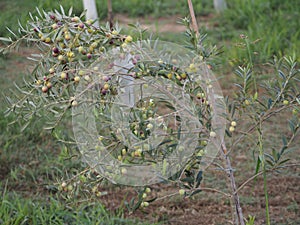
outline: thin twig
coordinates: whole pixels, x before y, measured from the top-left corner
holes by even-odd
[[[204,191],[212,192],[216,192],[221,194],[227,197],[231,197],[233,196],[222,191],[212,188],[206,188],[202,187],[200,188],[199,189],[199,190]],[[196,190],[198,190],[197,188]]]
[[[231,195],[219,190],[213,188],[209,188],[199,187],[201,188],[194,189],[191,191],[202,190],[200,191],[216,192],[221,194],[227,197],[231,197]],[[172,193],[168,195],[163,196],[155,199],[157,200],[155,201],[163,200],[163,199],[171,197],[176,195],[180,195],[179,192],[175,192],[173,193]]]
[[[230,147],[230,149],[234,149],[232,148],[237,144],[246,136],[250,133],[257,127],[258,123],[257,121],[253,126],[250,127],[247,131],[242,133],[242,134]],[[275,114],[276,114],[290,107],[288,106],[284,106],[278,109],[265,114],[262,119],[261,121],[263,122],[265,121]],[[227,154],[228,154],[232,151],[228,151]]]
[[[156,197],[156,201],[162,200],[166,198],[173,197],[171,196],[179,195],[179,193],[177,192],[173,193],[172,193],[168,195],[167,195],[157,198]]]
[[[261,171],[259,172],[246,180],[246,181],[243,182],[236,191],[236,193],[238,192],[246,185],[257,177],[261,175],[262,173],[263,175],[263,171]],[[284,166],[285,167],[296,167],[298,166],[299,168],[300,164],[289,164]],[[277,167],[274,168],[266,170],[266,172],[271,172],[279,168]]]

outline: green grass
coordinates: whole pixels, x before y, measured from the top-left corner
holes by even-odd
[[[34,16],[36,13],[36,7],[43,8],[47,11],[60,7],[59,6],[61,3],[64,7],[69,8],[73,5],[77,5],[82,1],[76,0],[67,0],[57,1],[41,0],[37,1],[27,0],[18,0],[14,1],[4,0],[0,2],[1,13],[0,20],[1,24],[0,31],[0,36],[4,36],[8,35],[6,28],[7,27],[11,28],[15,32],[17,29],[18,19],[24,25],[29,17],[28,14],[30,11]],[[82,7],[75,7],[75,13],[79,13],[82,11]]]
[[[88,204],[74,205],[67,205],[62,202],[50,197],[46,200],[41,201],[37,200],[23,198],[15,194],[4,194],[4,195],[0,204],[0,224],[7,225],[32,224],[32,225],[45,224],[55,224],[59,225],[64,224],[74,224],[88,225],[93,224],[112,225],[116,224],[120,225],[131,224],[150,224],[148,223],[144,223],[131,219],[124,219],[122,212],[118,215],[112,215],[98,202],[89,202]]]
[[[300,55],[300,21],[297,19],[300,15],[300,5],[298,0],[283,1],[273,0],[274,1],[267,0],[255,1],[233,0],[228,2],[228,10],[218,18],[219,22],[219,27],[217,28],[220,40],[229,39],[236,43],[241,42],[239,39],[239,33],[248,36],[250,42],[256,42],[251,45],[252,51],[257,53],[252,57],[256,62],[260,62],[268,60],[274,55],[280,56],[293,54]],[[246,51],[235,51],[233,46],[229,46],[226,51],[231,52],[231,58],[242,59],[245,57]]]

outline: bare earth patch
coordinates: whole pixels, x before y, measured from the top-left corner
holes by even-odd
[[[117,22],[123,26],[125,26],[128,24],[134,24],[139,23],[143,29],[146,29],[154,33],[161,33],[165,32],[178,33],[183,32],[187,29],[177,21],[183,18],[180,16],[165,17],[157,18],[147,16],[147,17],[130,18],[125,15],[120,14],[116,14],[114,18]],[[209,16],[198,18],[199,27],[200,26],[202,26],[209,27],[211,23],[210,21],[213,17],[213,15],[207,15]]]
[[[139,218],[142,220],[150,222],[157,222],[163,224],[184,224],[191,225],[204,224],[215,225],[232,224],[232,211],[230,199],[220,194],[204,191],[192,198],[187,198],[176,195],[172,197],[150,203],[149,207],[138,210],[131,214],[126,213],[125,216],[131,218]],[[300,168],[294,168],[290,171],[296,175],[291,176],[272,174],[268,174],[268,182],[269,204],[270,213],[272,224],[300,224],[299,210],[300,200],[300,180],[299,176]],[[263,181],[260,177],[255,183],[251,181],[240,193],[241,202],[243,209],[244,216],[252,215],[256,217],[256,224],[265,224],[265,206],[263,186]],[[115,211],[125,199],[128,201],[137,196],[136,192],[131,188],[127,187],[112,187],[104,190],[109,193],[101,198],[101,202],[105,204],[108,210]],[[149,198],[160,196],[168,194],[177,193],[179,189],[170,185],[159,184],[151,187],[153,191]],[[221,181],[216,178],[215,183]]]

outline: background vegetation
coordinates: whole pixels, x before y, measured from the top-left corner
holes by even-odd
[[[248,36],[251,41],[255,43],[253,50],[257,53],[254,58],[256,60],[264,60],[268,59],[274,54],[278,55],[291,54],[295,53],[299,56],[300,34],[300,23],[299,19],[300,13],[300,3],[296,0],[283,1],[277,0],[234,0],[228,1],[228,9],[221,15],[215,15],[212,2],[211,0],[205,0],[201,1],[193,0],[194,9],[197,16],[208,16],[214,13],[210,20],[210,24],[215,28],[207,30],[203,27],[203,31],[208,33],[213,43],[220,45],[220,43],[237,42],[239,34],[243,33]],[[20,0],[12,1],[4,0],[0,2],[1,9],[0,21],[2,25],[0,28],[0,36],[4,36],[8,35],[6,28],[17,29],[17,21],[19,20],[24,24],[28,18],[28,12],[36,13],[35,7],[43,8],[48,11],[59,7],[60,4],[67,8],[73,6],[75,14],[80,14],[83,9],[82,0],[63,0],[59,1],[43,0],[31,1],[33,0]],[[183,17],[188,15],[188,8],[185,0],[176,1],[164,0],[150,1],[128,0],[113,0],[113,9],[114,13],[120,13],[128,15],[130,17],[147,17],[151,16],[155,18],[172,16]],[[225,49],[225,54],[232,59],[242,59],[245,54],[236,50],[236,48],[230,46]],[[97,0],[98,14],[103,21],[107,15],[107,0]]]

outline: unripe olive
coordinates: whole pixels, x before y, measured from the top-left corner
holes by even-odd
[[[104,90],[108,90],[110,87],[108,83],[105,83],[103,87]]]
[[[216,137],[216,133],[213,131],[210,132],[210,137],[214,137],[212,138]]]
[[[284,105],[288,105],[289,103],[289,101],[288,100],[284,100],[283,103]]]
[[[68,77],[67,73],[63,72],[62,72],[60,76],[62,80],[63,79],[67,79],[67,75]]]
[[[71,21],[73,22],[77,22],[81,19],[80,18],[76,16],[72,18]]]
[[[63,55],[59,55],[58,58],[59,61],[64,61],[64,56]]]
[[[231,126],[236,127],[237,124],[236,121],[232,121],[231,124]]]
[[[126,174],[127,173],[127,169],[126,168],[122,168],[121,171],[122,174]]]
[[[52,87],[52,83],[51,82],[47,82],[46,85],[48,88],[48,89]]]
[[[113,30],[112,33],[112,35],[117,35],[119,33],[115,30]]]
[[[72,106],[74,107],[78,105],[78,103],[75,99],[73,102],[72,100]]]
[[[80,77],[79,76],[75,76],[74,79],[75,82],[79,82],[80,81]]]
[[[52,74],[56,71],[55,70],[53,67],[49,69],[49,73]]]
[[[185,194],[185,190],[184,189],[180,189],[179,192],[180,195],[184,195]]]
[[[128,42],[126,43],[132,42],[133,38],[129,35],[125,38],[125,42]]]

